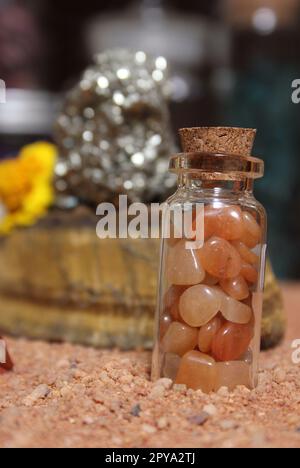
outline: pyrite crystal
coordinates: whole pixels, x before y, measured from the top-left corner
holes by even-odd
[[[174,148],[167,103],[168,88],[167,75],[167,62],[163,57],[151,58],[143,52],[132,52],[125,50],[112,50],[98,55],[94,64],[85,71],[80,81],[68,94],[62,111],[55,126],[56,141],[59,147],[60,157],[56,167],[56,187],[60,204],[65,207],[80,202],[96,205],[103,201],[114,201],[118,194],[127,194],[131,201],[140,201],[149,202],[164,198],[173,185],[173,178],[166,178],[169,156]]]

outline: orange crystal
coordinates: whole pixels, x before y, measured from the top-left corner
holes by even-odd
[[[232,361],[230,362],[226,362],[216,363],[216,385],[215,390],[218,390],[222,387],[227,387],[232,392],[237,386],[242,386],[250,387],[250,367],[247,363],[240,361]]]
[[[247,283],[243,276],[240,275],[235,278],[231,278],[222,280],[220,281],[220,285],[225,293],[226,293],[233,298],[239,301],[242,300],[246,299],[249,295],[249,288]]]
[[[215,360],[208,355],[195,351],[191,351],[183,356],[181,361],[176,380],[176,384],[184,384],[189,388],[195,390],[201,390],[206,393],[209,393],[213,391],[216,385],[216,369]]]
[[[181,319],[179,312],[179,302],[180,298],[183,293],[187,288],[187,286],[174,286],[174,285],[169,288],[164,297],[164,306],[169,312],[174,321],[180,321]]]
[[[218,284],[219,282],[219,278],[213,276],[207,273],[206,274],[205,278],[203,282],[203,283],[208,286],[214,286]]]
[[[193,327],[200,327],[208,323],[219,312],[221,304],[221,297],[215,289],[204,285],[197,285],[186,290],[181,297],[179,307],[180,314],[185,323]]]
[[[240,239],[245,245],[251,249],[253,248],[260,243],[261,243],[262,237],[262,232],[261,228],[258,224],[254,217],[248,212],[244,210],[243,214],[243,218],[244,232]]]
[[[253,312],[250,306],[242,302],[240,302],[230,297],[223,293],[222,297],[222,301],[220,310],[223,316],[227,321],[241,325],[248,324],[253,316]]]
[[[165,353],[170,353],[182,356],[189,351],[195,349],[198,339],[198,330],[187,325],[177,322],[173,322],[168,329],[162,341],[162,347]]]
[[[234,361],[239,359],[247,350],[249,346],[253,336],[253,328],[249,325],[243,325],[227,322],[219,331],[213,340],[212,351],[214,358],[219,361]]]
[[[193,285],[201,283],[205,277],[205,272],[202,266],[197,250],[186,249],[186,241],[184,240],[177,243],[175,246],[168,249],[166,269],[167,273],[167,277],[169,284],[184,286],[185,285]]]
[[[217,316],[208,323],[202,327],[201,328],[199,332],[198,339],[198,346],[200,351],[204,353],[210,353],[212,346],[213,339],[222,326],[224,322],[220,316]]]
[[[198,254],[201,260],[203,267],[206,271],[206,272],[215,277],[223,279],[232,278],[238,276],[241,270],[242,263],[240,255],[234,247],[227,241],[218,237],[214,237],[205,243],[204,247],[200,249]]]
[[[205,222],[204,227],[205,235],[205,239],[209,239],[210,237],[215,236],[220,237],[227,240],[236,240],[240,238],[243,234],[244,229],[242,212],[240,208],[235,206],[229,206],[221,208],[216,208],[209,206],[205,208]]]
[[[160,336],[163,337],[164,337],[168,329],[172,322],[172,319],[170,315],[166,312],[165,312],[161,318],[160,321]]]
[[[243,261],[250,264],[254,265],[258,264],[259,260],[259,257],[246,246],[243,242],[239,241],[233,241],[232,244],[236,249],[239,253]]]
[[[258,272],[255,267],[249,264],[245,263],[243,263],[241,269],[241,274],[247,282],[253,284],[257,283],[258,279]]]

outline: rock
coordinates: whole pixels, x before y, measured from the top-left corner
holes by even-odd
[[[209,418],[209,414],[204,411],[202,411],[202,412],[196,415],[189,417],[188,420],[190,423],[199,426],[201,426],[205,424]]]
[[[166,378],[160,378],[155,384],[155,386],[162,386],[164,389],[168,390],[172,387],[173,383],[174,382],[170,379]]]
[[[157,431],[158,430],[154,427],[150,425],[146,424],[145,423],[142,427],[142,431],[148,434],[155,434]]]
[[[207,355],[196,351],[191,351],[182,358],[178,373],[176,379],[176,384],[185,384],[190,389],[196,390],[200,389],[205,393],[209,393],[214,390],[216,382],[216,368],[214,359]]]
[[[235,421],[231,420],[224,420],[219,422],[220,428],[224,430],[232,430],[237,428],[238,426],[238,425]]]
[[[157,423],[157,427],[161,430],[162,430],[168,427],[169,423],[167,419],[168,418],[162,417],[158,419]]]
[[[34,391],[23,400],[23,404],[28,407],[33,406],[37,401],[41,399],[45,399],[51,392],[50,388],[47,385],[43,384],[37,387]]]
[[[285,382],[287,377],[286,374],[286,373],[283,369],[277,368],[274,372],[274,379],[276,383],[280,384]]]
[[[215,416],[218,412],[217,408],[212,404],[208,404],[210,405],[206,405],[203,409],[204,412],[206,413],[210,416]]]
[[[156,399],[163,398],[165,394],[165,388],[161,385],[158,385],[154,386],[149,395],[149,398],[152,399]]]
[[[135,417],[139,417],[142,410],[141,411],[141,406],[138,404],[134,406],[131,411],[131,415]]]
[[[184,384],[174,384],[173,389],[173,391],[180,393],[186,392],[187,390],[187,386]]]

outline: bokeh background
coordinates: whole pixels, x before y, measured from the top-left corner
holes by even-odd
[[[0,106],[0,158],[15,154],[23,144],[42,138],[51,139],[53,122],[65,92],[77,81],[84,68],[90,64],[95,53],[113,47],[126,47],[143,50],[169,59],[172,94],[170,105],[174,132],[181,126],[220,125],[249,126],[259,129],[254,155],[262,156],[266,163],[266,176],[256,187],[257,198],[266,206],[269,216],[269,251],[277,274],[283,279],[300,279],[300,106],[292,103],[292,81],[300,78],[300,0],[200,0],[171,1],[147,0],[89,0],[75,2],[70,0],[0,0],[0,79],[5,81],[7,88],[7,103]]]

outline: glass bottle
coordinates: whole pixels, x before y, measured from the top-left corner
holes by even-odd
[[[216,152],[187,152],[171,157],[170,170],[178,175],[178,191],[167,201],[164,219],[164,238],[162,242],[161,264],[152,373],[153,380],[166,377],[195,390],[199,389],[207,393],[226,386],[230,391],[240,384],[252,389],[257,385],[261,332],[261,323],[266,251],[266,212],[253,195],[254,180],[263,176],[264,162],[251,156]]]

